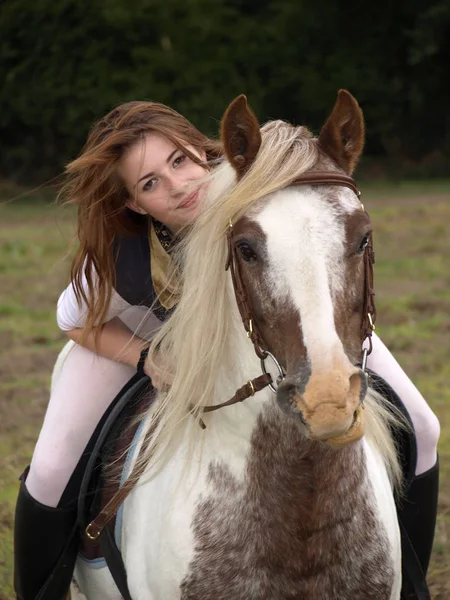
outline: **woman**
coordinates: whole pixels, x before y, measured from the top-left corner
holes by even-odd
[[[220,146],[204,136],[178,113],[158,103],[132,102],[118,107],[95,125],[81,154],[67,169],[68,180],[62,193],[66,200],[78,204],[78,235],[80,244],[72,264],[70,284],[60,297],[57,314],[58,324],[75,344],[65,358],[59,377],[53,387],[49,406],[26,480],[22,480],[16,515],[16,591],[23,600],[34,598],[46,581],[62,551],[75,519],[75,510],[65,489],[91,435],[110,402],[133,375],[152,334],[177,301],[171,283],[177,272],[170,259],[170,247],[176,237],[196,217],[205,189],[197,184],[220,154]],[[369,366],[387,380],[406,404],[416,428],[419,457],[416,470],[419,501],[431,478],[436,478],[436,449],[439,427],[437,420],[417,390],[379,339],[375,337]],[[425,570],[429,558],[431,540],[422,540]],[[44,549],[38,542],[44,534],[48,541]]]

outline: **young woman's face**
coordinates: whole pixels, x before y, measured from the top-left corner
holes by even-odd
[[[135,144],[124,154],[119,163],[118,171],[126,186],[130,196],[129,207],[143,214],[147,213],[164,224],[174,232],[193,220],[198,213],[200,202],[204,194],[204,185],[192,191],[192,183],[206,175],[206,169],[194,162],[165,137],[159,133],[151,132],[142,141]],[[205,154],[201,155],[191,146],[187,146],[188,150],[198,156],[201,160],[205,160]]]

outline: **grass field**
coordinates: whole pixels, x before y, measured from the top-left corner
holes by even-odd
[[[378,314],[378,332],[427,399],[440,419],[442,430],[440,444],[441,466],[440,510],[429,580],[434,600],[449,600],[450,594],[450,369],[450,284],[448,224],[450,220],[450,182],[363,185],[363,200],[372,217],[375,228],[374,240],[377,259],[375,270]],[[61,209],[41,200],[23,198],[0,206],[0,600],[12,599],[12,540],[13,512],[20,471],[29,461],[47,403],[49,380],[54,360],[65,339],[55,324],[55,304],[67,278],[68,261],[64,259],[74,231],[74,212],[70,209]],[[13,196],[13,190],[0,187],[0,202]]]

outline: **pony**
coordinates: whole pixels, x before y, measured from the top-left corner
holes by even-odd
[[[317,138],[308,129],[277,120],[261,126],[242,95],[225,111],[221,128],[225,159],[209,176],[204,211],[179,244],[182,264],[181,298],[177,308],[153,340],[148,359],[164,364],[173,377],[170,387],[159,392],[143,418],[130,465],[132,489],[124,501],[119,538],[132,600],[289,600],[398,600],[401,592],[401,548],[394,496],[402,481],[392,432],[399,420],[370,386],[364,368],[374,315],[372,286],[367,287],[367,265],[371,250],[371,224],[351,176],[364,146],[364,122],[361,108],[350,93],[340,89],[335,105]],[[120,598],[107,568],[95,570],[78,558],[71,598]]]

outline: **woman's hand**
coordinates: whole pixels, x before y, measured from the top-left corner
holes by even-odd
[[[161,391],[167,390],[173,383],[174,375],[168,371],[165,364],[160,357],[161,356],[156,356],[153,361],[152,365],[147,357],[144,364],[144,371],[151,379],[153,387]]]
[[[70,339],[97,354],[115,361],[123,363],[135,368],[138,364],[142,350],[148,345],[148,341],[140,338],[132,331],[117,317],[95,328],[96,332],[92,330],[87,335],[83,335],[83,329],[77,328],[65,332]]]

